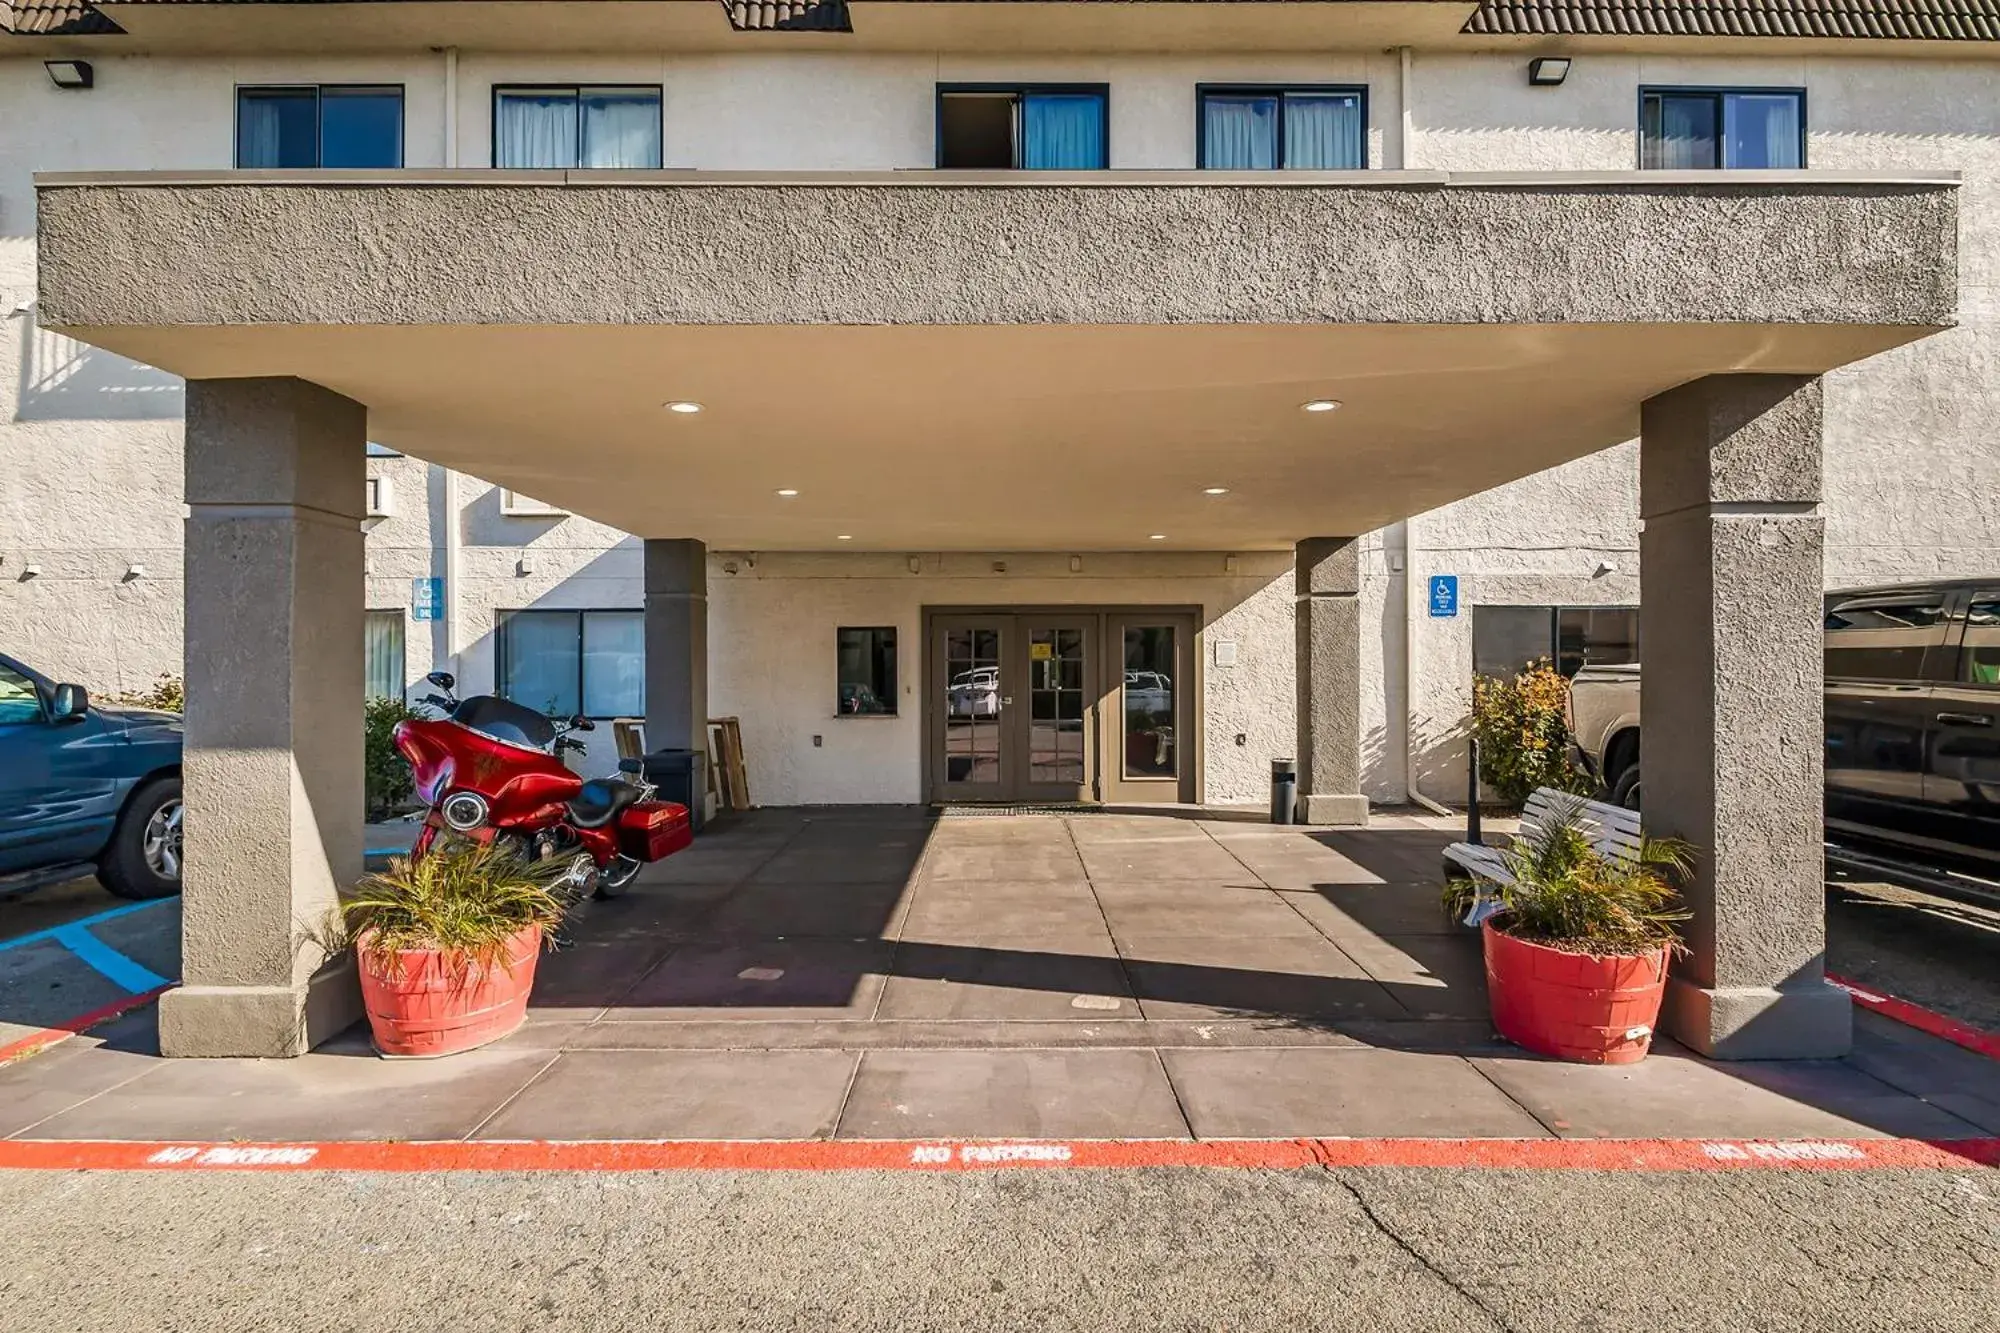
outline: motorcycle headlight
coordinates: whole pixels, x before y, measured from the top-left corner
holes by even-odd
[[[448,796],[440,807],[441,815],[448,826],[460,832],[468,832],[485,824],[489,813],[488,801],[474,792],[460,791]]]

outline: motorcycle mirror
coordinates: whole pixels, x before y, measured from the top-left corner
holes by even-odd
[[[429,682],[447,691],[453,690],[455,683],[455,677],[449,672],[437,671],[428,674],[425,679]]]
[[[588,732],[595,730],[595,723],[590,719],[580,714],[575,714],[570,718],[569,726],[571,730]]]

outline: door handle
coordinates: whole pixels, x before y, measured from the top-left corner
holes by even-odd
[[[1936,715],[1936,721],[1960,725],[1980,727],[1991,727],[1994,721],[1990,714],[1955,712],[1941,712]]]

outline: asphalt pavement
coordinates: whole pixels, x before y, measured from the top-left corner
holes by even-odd
[[[1991,1171],[1626,1173],[1312,1169],[1208,1170],[450,1175],[10,1173],[0,1178],[0,1329],[105,1331],[514,1330],[1196,1330],[1243,1329],[1745,1331],[1904,1330],[1988,1332],[2000,1324],[2000,1176]]]
[[[1837,975],[1989,1031],[2000,1031],[2000,911],[1931,895],[1891,884],[1842,877],[1828,886],[1827,967]]]

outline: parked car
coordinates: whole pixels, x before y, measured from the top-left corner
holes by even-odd
[[[145,899],[177,894],[181,887],[182,719],[177,713],[93,704],[82,686],[55,683],[17,661],[0,654],[0,891],[28,888],[94,873],[105,887],[122,898]]]
[[[1825,602],[1825,764],[1826,828],[1835,840],[1887,845],[1927,860],[1966,865],[1988,875],[2000,870],[2000,576],[1981,579],[1860,588],[1829,594]],[[1587,667],[1573,679],[1570,698],[1572,733],[1583,761],[1620,802],[1636,809],[1640,801],[1639,676],[1637,667]]]
[[[959,674],[950,681],[947,690],[947,716],[954,718],[994,718],[1000,714],[999,672],[997,667],[978,667]]]

